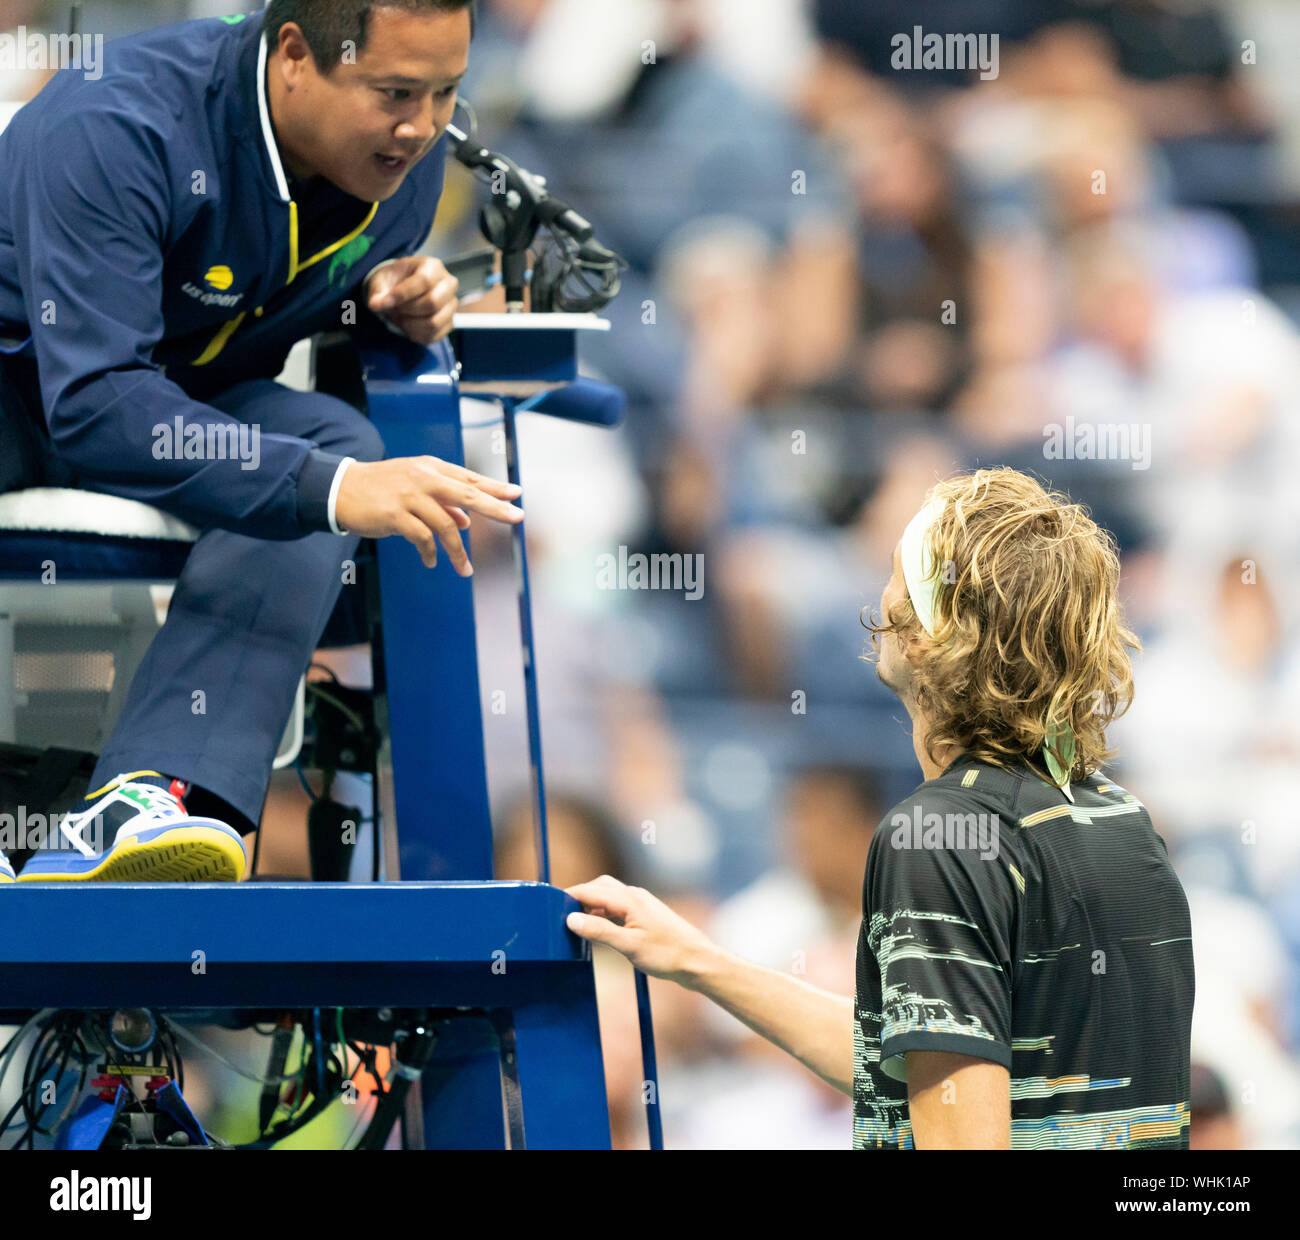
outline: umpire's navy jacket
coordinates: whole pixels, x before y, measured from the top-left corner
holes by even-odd
[[[261,434],[258,469],[238,459],[156,459],[157,427],[233,421],[203,400],[245,379],[276,377],[296,340],[347,325],[346,299],[364,316],[362,286],[370,271],[389,258],[412,253],[427,239],[444,182],[446,137],[413,168],[394,197],[380,204],[362,202],[319,178],[293,185],[281,163],[268,106],[263,14],[188,22],[108,44],[99,80],[65,68],[0,132],[0,336],[39,373],[39,395],[55,453],[88,488],[145,501],[193,522],[265,538],[289,539],[329,528],[326,501],[340,459],[290,435]]]

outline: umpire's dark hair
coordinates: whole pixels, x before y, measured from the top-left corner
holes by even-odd
[[[476,29],[478,0],[271,0],[266,12],[264,29],[269,48],[276,48],[281,27],[292,21],[301,29],[319,72],[328,75],[341,62],[345,43],[352,41],[358,56],[365,50],[368,33],[368,21],[371,10],[379,7],[399,9],[409,12],[454,12],[469,8],[472,40]]]

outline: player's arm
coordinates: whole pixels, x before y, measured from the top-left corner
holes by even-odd
[[[906,1055],[909,1112],[914,1143],[917,1149],[1010,1149],[1010,1074],[1002,1065],[959,1053],[911,1050]]]
[[[789,1053],[833,1087],[851,1096],[853,1089],[854,1047],[853,998],[821,990],[796,978],[749,962],[722,949],[702,932],[644,889],[628,886],[605,874],[597,879],[565,889],[583,905],[584,913],[569,915],[568,927],[580,937],[616,948],[644,973],[669,980],[702,993],[763,1037]]]
[[[853,1093],[854,1057],[854,999],[816,988],[797,978],[744,960],[715,946],[703,956],[686,984],[706,996],[761,1036],[786,1051],[830,1085],[851,1097]]]

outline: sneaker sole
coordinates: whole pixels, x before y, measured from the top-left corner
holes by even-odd
[[[238,838],[214,827],[190,826],[169,832],[154,840],[142,843],[134,836],[120,842],[89,869],[28,873],[27,867],[18,875],[17,882],[236,882],[242,879],[246,863],[245,851]],[[184,839],[174,838],[183,831]]]

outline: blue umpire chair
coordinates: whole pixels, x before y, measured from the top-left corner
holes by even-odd
[[[376,714],[382,738],[376,798],[383,881],[231,884],[17,884],[0,891],[0,991],[5,1009],[162,1010],[177,1013],[302,1009],[321,1010],[416,1011],[434,1036],[431,1056],[410,1093],[401,1130],[409,1148],[609,1148],[610,1134],[590,947],[564,927],[577,902],[549,883],[540,739],[523,528],[514,530],[529,718],[539,882],[495,882],[471,581],[459,578],[443,556],[431,572],[408,543],[394,537],[375,544],[379,595],[373,632]],[[366,402],[390,456],[430,455],[464,464],[459,397],[468,392],[501,400],[510,478],[519,482],[513,417],[528,408],[611,426],[623,417],[622,393],[577,377],[577,341],[582,331],[608,328],[595,314],[459,315],[452,338],[428,349],[394,337],[360,350]],[[174,580],[197,532],[141,504],[88,493],[32,490],[0,497],[0,581],[39,584],[50,560],[58,566],[53,592],[92,582],[116,585]],[[0,696],[0,731],[13,728],[17,692],[12,677]],[[296,748],[291,724],[280,759]],[[7,653],[0,622],[0,665]]]

